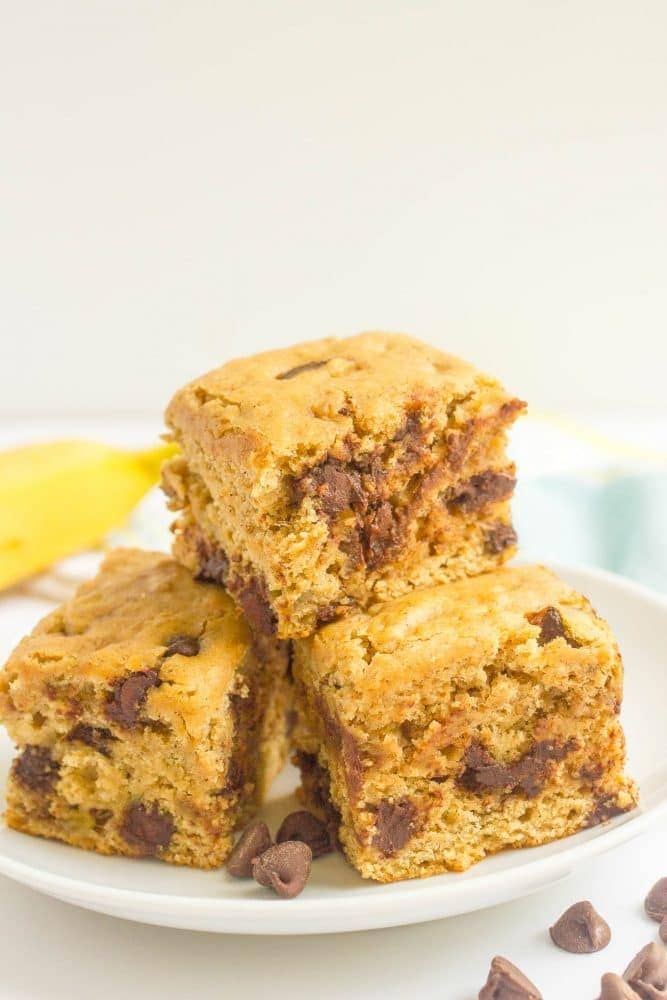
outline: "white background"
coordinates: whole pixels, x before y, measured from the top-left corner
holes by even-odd
[[[662,0],[468,0],[459,2],[411,0],[0,0],[0,413],[158,412],[178,384],[233,355],[300,339],[373,327],[409,330],[490,368],[538,408],[663,407],[667,354],[667,59],[667,4]]]
[[[662,0],[464,0],[438,3],[392,0],[0,0],[0,416],[13,430],[38,415],[107,419],[122,412],[157,416],[178,384],[229,357],[304,338],[380,327],[409,330],[494,371],[536,408],[609,413],[664,412],[667,362],[667,4]],[[316,939],[238,939],[144,927],[76,910],[0,879],[0,998],[233,997],[437,997],[441,1000],[474,1000],[466,984],[484,982],[490,954],[504,952],[536,979],[548,1000],[592,1000],[602,970],[621,967],[656,931],[640,912],[641,897],[654,879],[664,874],[664,829],[603,858],[559,887],[483,914],[409,928]],[[611,947],[599,956],[562,956],[547,942],[546,927],[566,905],[585,894],[598,903],[615,930]]]

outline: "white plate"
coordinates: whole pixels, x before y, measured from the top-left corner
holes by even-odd
[[[626,666],[626,691],[623,714],[630,751],[630,769],[641,785],[642,801],[640,809],[603,826],[544,847],[504,853],[481,862],[467,872],[383,886],[365,882],[337,855],[317,860],[311,881],[301,896],[289,902],[279,900],[251,882],[231,879],[223,872],[202,872],[173,867],[156,862],[102,857],[0,828],[0,872],[37,890],[79,906],[136,921],[195,930],[253,934],[305,934],[360,930],[420,922],[479,909],[531,893],[568,875],[576,865],[637,835],[654,819],[667,811],[667,730],[663,713],[667,698],[667,672],[664,665],[667,634],[667,601],[639,586],[601,571],[561,569],[562,576],[589,596],[598,610],[610,620],[618,635]],[[0,605],[0,643],[9,646],[41,608],[21,606],[17,597]],[[288,768],[276,784],[265,814],[273,828],[294,804],[290,797],[295,785],[295,772]],[[5,774],[12,754],[5,737],[0,743],[0,770]]]

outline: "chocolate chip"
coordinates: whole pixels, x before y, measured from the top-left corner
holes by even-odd
[[[667,916],[660,922],[659,932],[659,936],[661,940],[665,943],[667,943]]]
[[[317,369],[326,365],[329,359],[325,359],[323,360],[308,362],[292,368],[276,376],[276,380],[288,380],[306,371]]]
[[[474,740],[467,749],[463,758],[465,768],[457,780],[459,785],[468,791],[478,793],[490,791],[521,792],[532,798],[541,791],[549,775],[552,764],[565,758],[577,745],[575,739],[570,739],[563,743],[544,741],[537,742],[516,761],[510,764],[502,764],[495,760],[484,745],[479,740]]]
[[[300,504],[305,497],[311,497],[318,510],[331,519],[343,511],[358,505],[364,507],[365,497],[359,472],[335,459],[327,459],[294,481],[293,490],[296,503]]]
[[[159,685],[159,677],[156,670],[152,669],[133,673],[128,676],[117,681],[114,686],[111,698],[106,707],[106,714],[109,719],[124,728],[132,728],[138,724],[140,711],[145,701],[148,690]]]
[[[272,889],[281,898],[292,898],[298,895],[306,885],[310,873],[312,858],[312,851],[308,845],[299,841],[286,841],[270,848],[252,862],[252,876],[260,885]]]
[[[200,540],[197,545],[199,568],[196,579],[200,581],[211,582],[224,586],[226,581],[229,569],[229,560],[222,549],[214,546],[206,541]]]
[[[586,819],[585,828],[590,828],[614,818],[625,813],[627,809],[618,806],[615,798],[611,795],[607,793],[602,793],[596,796],[594,804]]]
[[[104,727],[97,727],[89,724],[81,723],[77,723],[70,731],[66,738],[69,742],[80,742],[89,746],[105,756],[109,755],[109,743],[116,740],[110,730]]]
[[[492,961],[487,981],[484,987],[479,992],[479,1000],[542,1000],[542,994],[537,988],[519,969],[506,959],[496,955]]]
[[[200,643],[198,638],[184,635],[180,635],[173,638],[169,643],[162,658],[167,658],[177,654],[188,657],[196,656],[200,650]]]
[[[644,905],[645,912],[655,921],[660,922],[667,916],[667,876],[657,881],[653,886],[645,898]]]
[[[272,847],[272,842],[269,830],[265,822],[258,820],[254,820],[245,828],[233,849],[227,861],[227,870],[230,875],[239,878],[252,878],[252,861]]]
[[[143,855],[147,856],[155,854],[159,848],[165,847],[169,844],[175,828],[172,816],[166,812],[161,812],[156,802],[150,807],[140,802],[136,802],[130,805],[126,811],[120,833],[126,841]]]
[[[284,819],[277,833],[276,840],[279,844],[288,841],[299,841],[307,844],[310,848],[314,859],[331,852],[333,847],[327,827],[321,820],[311,813],[305,810],[300,810],[291,813]]]
[[[568,952],[578,954],[598,952],[607,946],[611,938],[611,933],[608,925],[595,909],[589,901],[581,901],[570,906],[550,929],[550,935],[554,943],[560,948]]]
[[[659,1000],[663,997],[667,998],[667,953],[662,945],[652,942],[639,951],[630,963],[623,974],[623,979],[632,987],[642,1000]]]
[[[268,589],[264,580],[252,576],[247,579],[237,578],[229,585],[230,589],[243,610],[251,626],[256,630],[264,635],[271,636],[275,634],[277,625],[277,619],[269,600]]]
[[[543,646],[560,637],[564,638],[567,644],[574,648],[580,648],[581,643],[567,634],[560,611],[552,605],[526,616],[530,623],[540,627],[540,633],[537,640],[539,646]]]
[[[414,823],[417,811],[413,802],[407,796],[393,802],[386,800],[381,801],[377,807],[376,827],[372,843],[379,851],[388,856],[403,848],[412,836]]]
[[[47,747],[28,745],[14,761],[12,765],[12,774],[18,782],[31,791],[47,794],[51,792],[58,777],[59,765],[52,757]]]
[[[95,830],[99,833],[113,816],[113,811],[109,809],[95,808],[94,807],[89,810],[93,821]]]
[[[400,544],[403,536],[403,529],[398,512],[387,502],[383,502],[367,517],[364,526],[361,536],[365,560],[370,569],[376,568],[386,561],[391,552]]]
[[[330,603],[318,608],[316,618],[317,626],[327,624],[337,619],[340,615],[343,607],[337,603]]]
[[[496,555],[508,548],[516,545],[518,540],[516,532],[512,525],[501,522],[496,522],[488,528],[485,534],[485,549],[487,553]]]
[[[509,498],[512,494],[517,480],[509,474],[490,471],[475,475],[466,481],[450,488],[445,495],[445,501],[450,510],[459,510],[465,513],[471,513],[479,510],[488,504],[496,503]]]
[[[640,1000],[637,993],[619,976],[613,973],[606,973],[601,978],[601,991],[599,1000]]]

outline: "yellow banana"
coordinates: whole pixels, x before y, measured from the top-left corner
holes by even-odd
[[[109,530],[121,526],[140,499],[157,481],[162,462],[177,450],[174,445],[163,445],[141,451],[126,451],[87,441],[70,440],[31,445],[0,452],[0,589],[50,566],[54,561],[98,543]]]

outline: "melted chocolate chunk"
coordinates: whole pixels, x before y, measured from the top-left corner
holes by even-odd
[[[667,950],[655,942],[651,942],[639,951],[623,973],[623,978],[639,996],[643,1000],[660,1000],[667,997]]]
[[[538,645],[543,646],[558,638],[564,638],[568,645],[574,648],[580,648],[581,644],[575,639],[568,635],[560,611],[555,607],[549,606],[526,616],[530,623],[540,627],[541,631],[537,639]]]
[[[111,698],[106,707],[106,714],[109,719],[122,727],[131,729],[140,724],[139,715],[145,701],[148,690],[159,685],[159,677],[156,670],[152,669],[133,673],[128,676],[117,681],[114,686]]]
[[[267,636],[274,636],[277,628],[277,619],[269,600],[268,589],[264,580],[253,576],[247,579],[238,578],[230,585],[230,589],[241,606],[252,628]]]
[[[205,582],[214,582],[224,587],[229,571],[229,561],[223,550],[212,545],[206,541],[200,540],[197,546],[199,569],[195,579]]]
[[[502,522],[497,522],[488,528],[485,534],[485,549],[487,553],[495,555],[499,554],[508,548],[517,545],[517,533],[511,524],[505,524]]]
[[[465,513],[469,513],[477,511],[489,504],[508,499],[512,494],[517,480],[509,474],[490,471],[475,475],[465,482],[449,489],[445,496],[445,502],[450,510],[459,510]]]
[[[333,844],[327,826],[315,815],[305,810],[300,810],[289,814],[283,821],[276,835],[276,842],[281,843],[288,841],[301,841],[310,847],[314,859],[333,851]]]
[[[300,504],[305,497],[311,497],[318,510],[328,518],[332,519],[343,511],[358,506],[364,506],[365,496],[359,472],[335,459],[328,459],[294,481],[293,490],[296,503]]]
[[[317,369],[324,366],[328,363],[329,359],[324,359],[305,363],[294,367],[276,376],[276,380],[288,380],[304,372]]]
[[[83,723],[77,723],[68,734],[67,740],[73,742],[80,742],[89,746],[105,756],[109,756],[109,743],[116,740],[110,730],[104,727],[98,727]]]
[[[593,953],[601,950],[607,946],[611,938],[611,930],[606,922],[588,901],[581,901],[570,906],[550,929],[550,935],[554,943],[560,948],[568,952],[578,954]]]
[[[479,1000],[542,1000],[542,994],[537,988],[519,969],[506,959],[496,955],[492,960],[487,982],[479,993]]]
[[[25,747],[20,756],[15,759],[12,765],[12,775],[20,784],[31,791],[46,795],[51,792],[58,777],[59,765],[52,757],[48,748],[40,746],[29,746]]]
[[[300,771],[302,783],[306,799],[324,816],[332,843],[336,847],[338,843],[338,833],[341,817],[332,800],[330,790],[330,780],[328,771],[320,765],[316,756],[297,750],[294,760]]]
[[[413,833],[414,823],[417,813],[414,803],[409,798],[405,797],[393,802],[386,800],[381,801],[377,807],[376,828],[372,843],[379,851],[388,856],[403,848],[410,839]]]
[[[318,608],[316,619],[318,626],[329,623],[337,619],[342,612],[343,606],[337,603],[331,603]]]
[[[606,793],[603,793],[597,796],[594,806],[586,819],[585,828],[590,828],[623,814],[627,810],[618,806],[614,797]]]
[[[647,895],[644,902],[644,908],[647,915],[657,922],[660,922],[667,917],[667,878],[660,878],[653,886]]]
[[[252,878],[252,862],[272,846],[272,839],[266,823],[260,820],[254,820],[245,828],[227,860],[227,870],[230,875],[239,878]]]
[[[401,520],[397,511],[387,502],[383,502],[367,517],[361,535],[363,550],[366,563],[370,569],[377,568],[387,559],[389,555],[401,542],[403,535]]]
[[[169,813],[161,812],[157,804],[150,806],[139,802],[131,804],[126,812],[120,832],[127,843],[134,847],[144,856],[150,856],[169,844],[175,828],[173,818]]]
[[[349,796],[354,799],[358,797],[362,786],[364,768],[357,740],[352,732],[348,729],[334,716],[323,698],[317,696],[317,704],[322,719],[324,723],[326,736],[334,751],[341,758]]]
[[[184,635],[180,635],[173,638],[169,643],[162,658],[167,658],[177,654],[188,657],[196,656],[200,650],[200,642],[198,638]]]
[[[541,791],[548,777],[552,764],[565,758],[577,745],[575,739],[570,739],[563,743],[544,741],[537,742],[516,761],[510,764],[503,764],[496,761],[482,743],[476,739],[470,744],[464,755],[464,770],[457,780],[460,786],[468,791],[482,794],[488,791],[500,791],[508,793],[520,792],[531,798]]]
[[[306,884],[311,870],[312,854],[310,847],[305,843],[297,841],[288,841],[272,846],[260,856],[252,861],[252,876],[260,885],[273,890],[281,899],[293,898],[301,892]]]
[[[94,827],[97,832],[101,831],[112,817],[114,812],[110,809],[94,808],[93,806],[89,811],[93,820]]]

